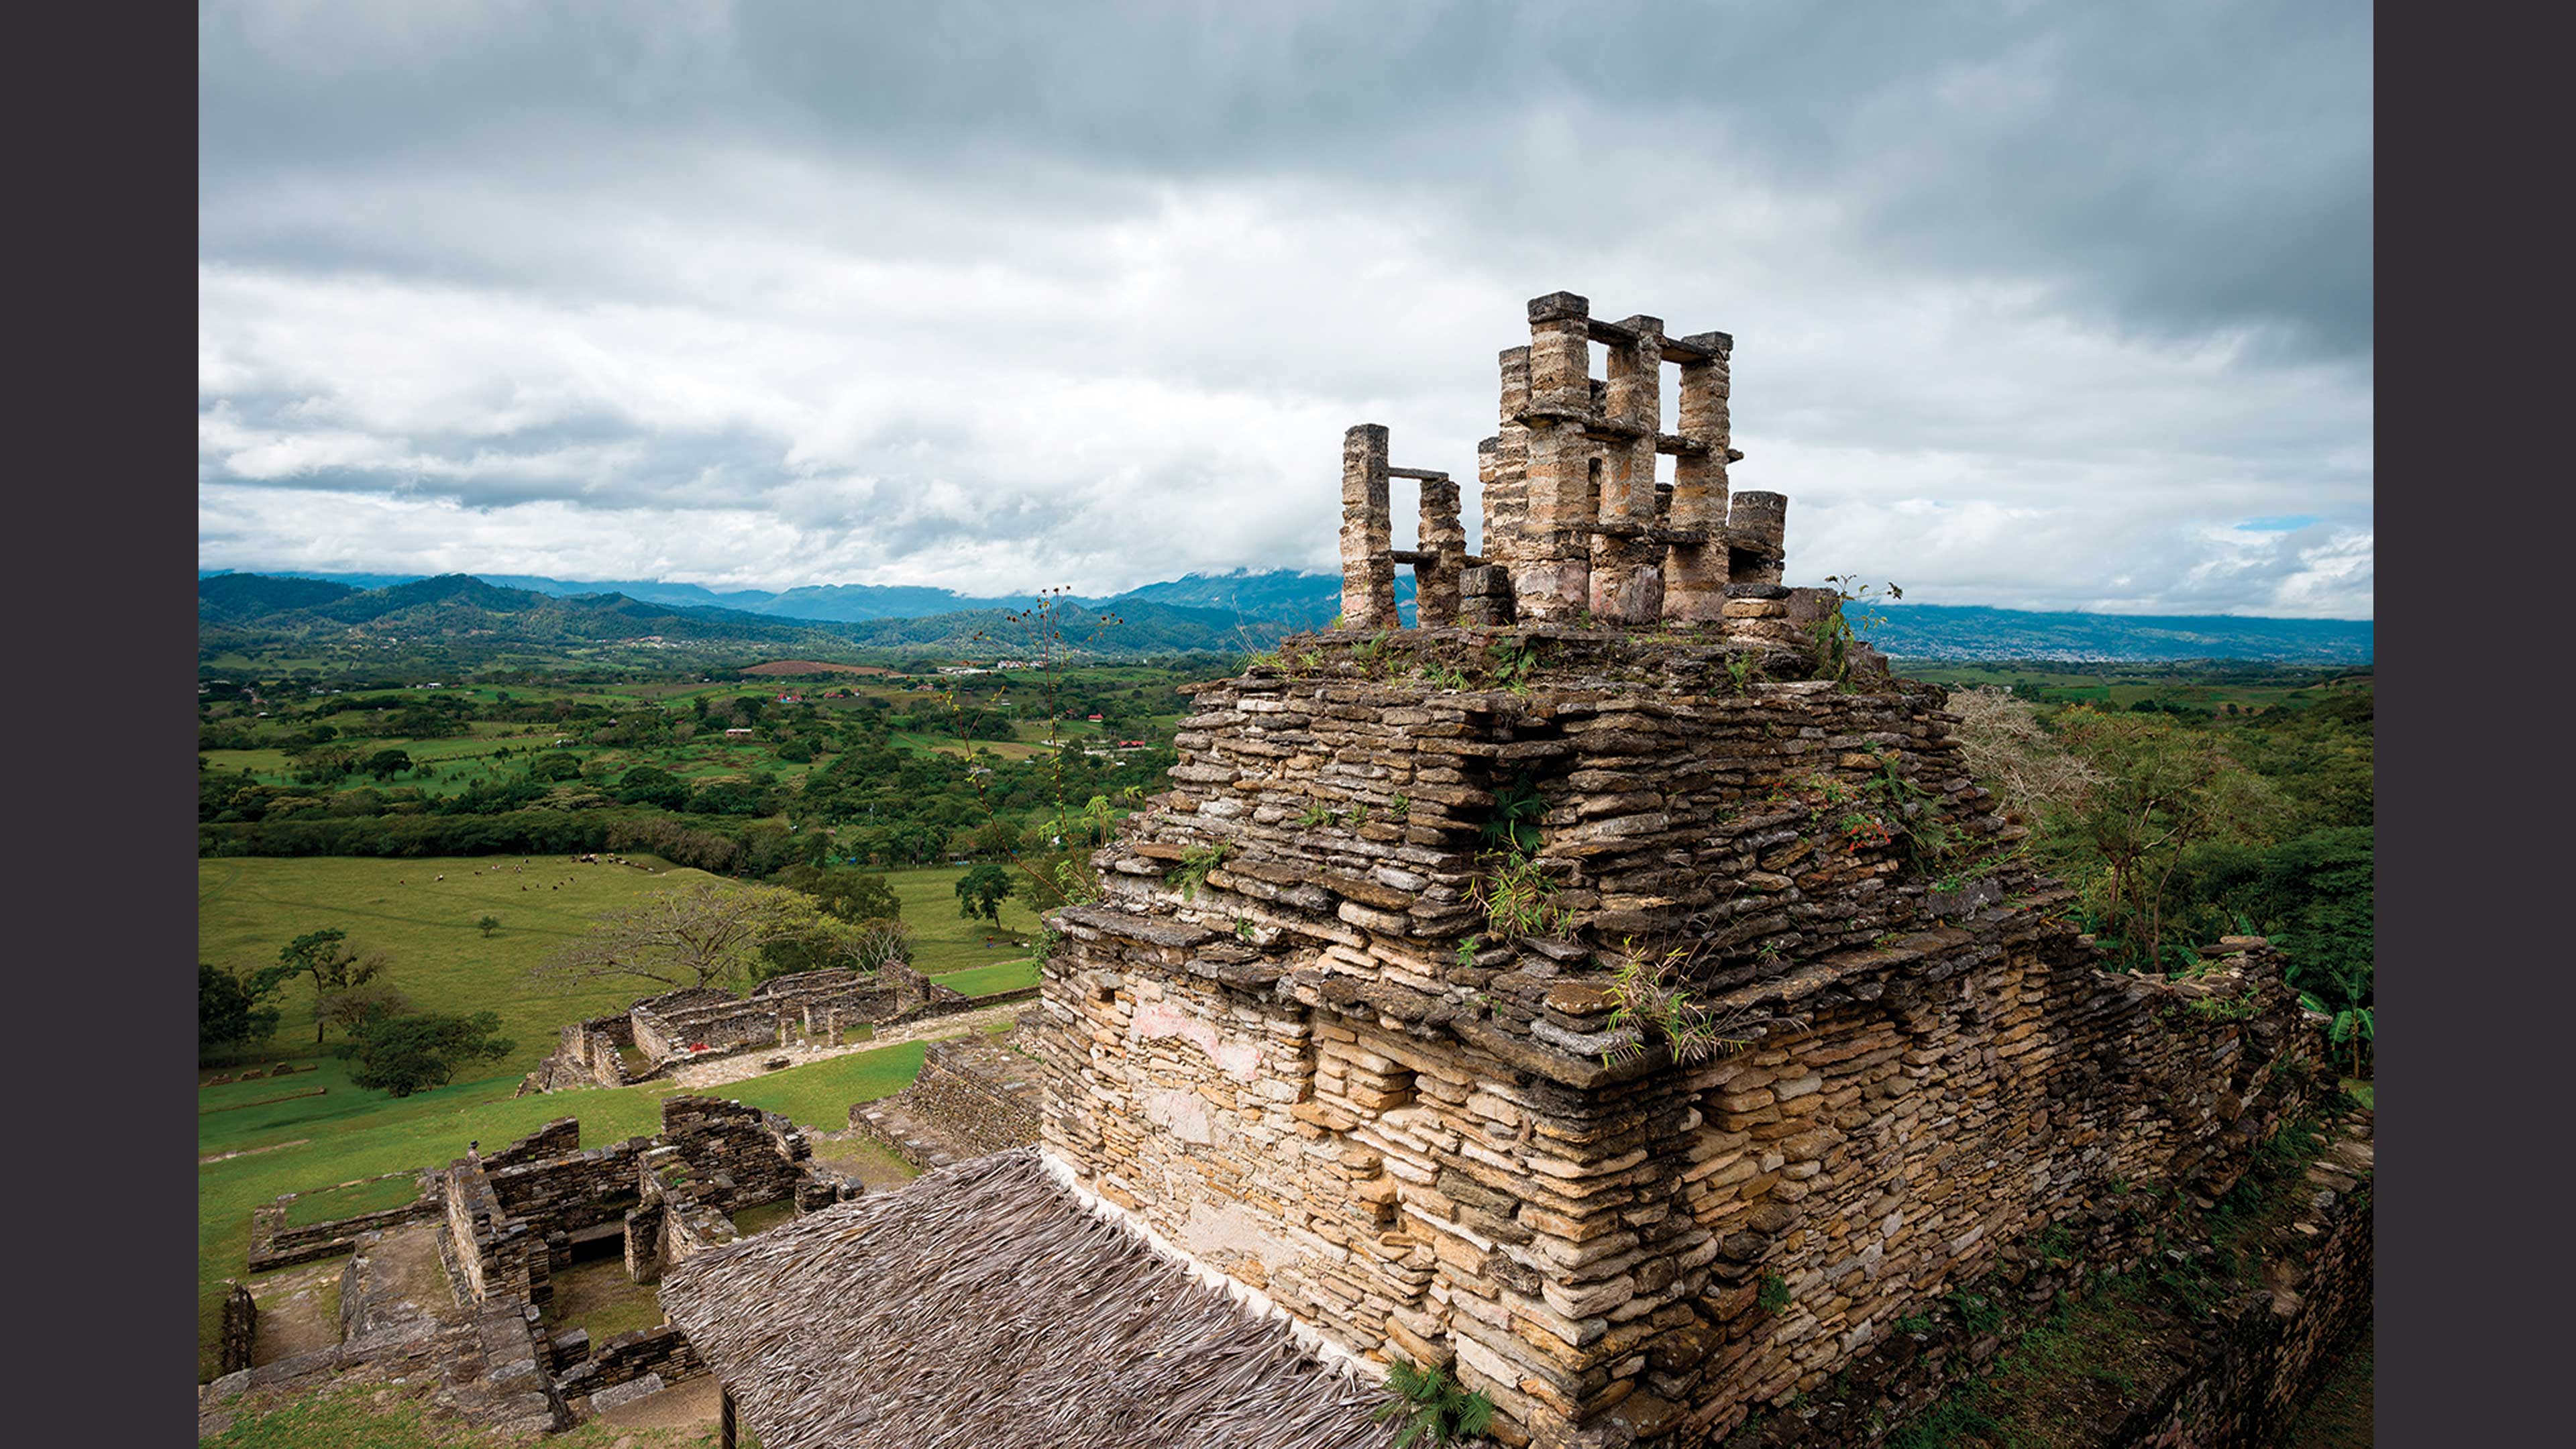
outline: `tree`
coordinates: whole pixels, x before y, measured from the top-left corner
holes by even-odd
[[[567,752],[553,751],[537,755],[529,764],[529,773],[532,778],[552,782],[568,781],[582,777],[583,767],[580,758]]]
[[[346,933],[338,928],[328,928],[302,934],[280,950],[278,964],[263,969],[251,984],[260,994],[279,983],[299,976],[309,978],[314,988],[317,1020],[316,1046],[322,1043],[327,1023],[322,1020],[322,1008],[327,997],[370,982],[390,965],[390,958],[383,950],[360,952],[346,943]]]
[[[1018,854],[1025,844],[1025,833],[1017,821],[996,814],[969,833],[967,847],[971,854],[982,860],[995,861],[1009,858]]]
[[[798,863],[778,871],[772,879],[813,897],[821,910],[838,919],[854,923],[899,918],[902,905],[884,876],[852,869]]]
[[[502,923],[497,917],[487,914],[476,923],[478,929],[484,938],[488,939],[500,928]]]
[[[974,866],[956,882],[955,891],[960,903],[960,917],[970,920],[980,917],[995,925],[999,924],[998,912],[1000,903],[1013,893],[1016,882],[1001,865],[987,861]]]
[[[503,1059],[515,1048],[515,1042],[494,1036],[500,1024],[498,1014],[485,1010],[470,1017],[378,1014],[365,1020],[354,1039],[341,1047],[340,1054],[354,1062],[351,1081],[362,1088],[383,1090],[398,1098],[451,1082],[457,1066],[470,1061]]]
[[[375,778],[388,781],[394,776],[412,769],[415,763],[405,750],[393,748],[376,751],[367,757],[362,766],[364,772]]]
[[[261,998],[275,983],[260,987],[212,964],[201,963],[199,1017],[201,1058],[210,1053],[241,1048],[270,1040],[279,1024],[280,1012],[277,1007],[261,1005]]]
[[[2070,812],[2070,841],[2099,861],[2107,879],[2101,882],[2096,908],[2105,931],[2130,949],[2131,965],[2164,970],[2163,908],[2171,879],[2197,845],[2248,829],[2272,811],[2264,780],[2239,766],[2210,732],[2153,716],[2076,708],[2059,717],[2058,735],[2073,754],[2100,775]]]
[[[409,1009],[410,1003],[404,994],[388,982],[378,980],[333,993],[321,999],[316,1015],[324,1026],[338,1027],[354,1038],[364,1025],[375,1018],[400,1014]]]
[[[688,801],[690,791],[688,784],[668,771],[650,765],[638,765],[626,771],[618,780],[614,795],[621,802],[656,806],[667,809],[678,809]]]
[[[585,940],[535,968],[537,974],[571,981],[634,977],[673,987],[701,987],[756,977],[767,946],[798,942],[829,956],[826,945],[846,945],[851,928],[823,912],[808,895],[783,887],[706,881],[655,892],[634,905],[602,914]]]

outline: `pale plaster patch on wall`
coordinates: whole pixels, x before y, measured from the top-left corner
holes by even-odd
[[[1165,1000],[1140,1002],[1134,1013],[1132,1033],[1135,1040],[1142,1041],[1162,1037],[1176,1037],[1195,1043],[1226,1075],[1249,1084],[1259,1077],[1261,1053],[1257,1043],[1227,1043],[1213,1024]]]

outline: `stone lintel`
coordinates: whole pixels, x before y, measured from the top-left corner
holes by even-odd
[[[1581,295],[1560,291],[1531,299],[1528,303],[1528,319],[1532,324],[1567,319],[1589,319],[1589,300]]]
[[[1406,468],[1390,466],[1385,471],[1388,477],[1420,481],[1441,482],[1450,481],[1450,476],[1446,471]]]

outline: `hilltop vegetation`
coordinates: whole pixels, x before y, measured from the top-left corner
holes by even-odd
[[[2241,666],[2146,672],[2108,668],[2066,674],[2023,663],[1989,671],[1947,670],[1973,764],[2034,832],[2027,847],[2046,869],[2080,889],[2080,916],[2127,968],[2165,973],[2197,969],[2195,947],[2230,933],[2267,934],[2286,949],[2290,982],[2333,1016],[2344,1046],[2367,1040],[2375,1007],[2375,696],[2368,676]]]

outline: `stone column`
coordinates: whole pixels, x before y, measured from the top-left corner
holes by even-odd
[[[1727,526],[1730,555],[1729,576],[1731,585],[1778,586],[1784,567],[1785,511],[1787,499],[1780,493],[1750,491],[1732,496]]]
[[[1526,524],[1522,550],[1511,566],[1515,608],[1522,619],[1541,622],[1569,619],[1590,607],[1590,467],[1598,452],[1581,426],[1591,415],[1588,300],[1570,293],[1557,293],[1531,300],[1530,403],[1524,415],[1529,431],[1525,486]]]
[[[1706,534],[1705,544],[1673,544],[1667,556],[1663,615],[1676,622],[1703,623],[1720,618],[1729,563],[1724,539],[1729,503],[1726,468],[1730,437],[1729,407],[1731,338],[1723,333],[1702,333],[1682,340],[1709,355],[1709,360],[1686,362],[1681,369],[1677,425],[1679,436],[1703,449],[1678,456],[1668,522],[1671,529]]]
[[[1420,481],[1420,509],[1417,551],[1431,556],[1428,562],[1415,566],[1418,627],[1451,627],[1459,620],[1461,578],[1466,556],[1459,484],[1445,476]]]
[[[1509,566],[1521,556],[1526,546],[1526,477],[1529,431],[1521,419],[1530,402],[1530,349],[1524,345],[1500,352],[1500,427],[1497,436],[1479,445],[1479,475],[1483,490],[1483,558],[1490,564]]]
[[[1342,622],[1345,627],[1372,629],[1397,627],[1388,476],[1388,430],[1384,425],[1364,424],[1347,429],[1345,438],[1340,547],[1343,575]]]
[[[1645,536],[1656,523],[1657,436],[1661,419],[1662,320],[1640,315],[1616,324],[1634,339],[1616,344],[1610,353],[1603,411],[1610,428],[1629,436],[1605,445],[1597,521],[1611,531],[1593,535],[1591,553],[1590,608],[1597,620],[1615,624],[1651,623],[1662,615],[1663,549]]]

